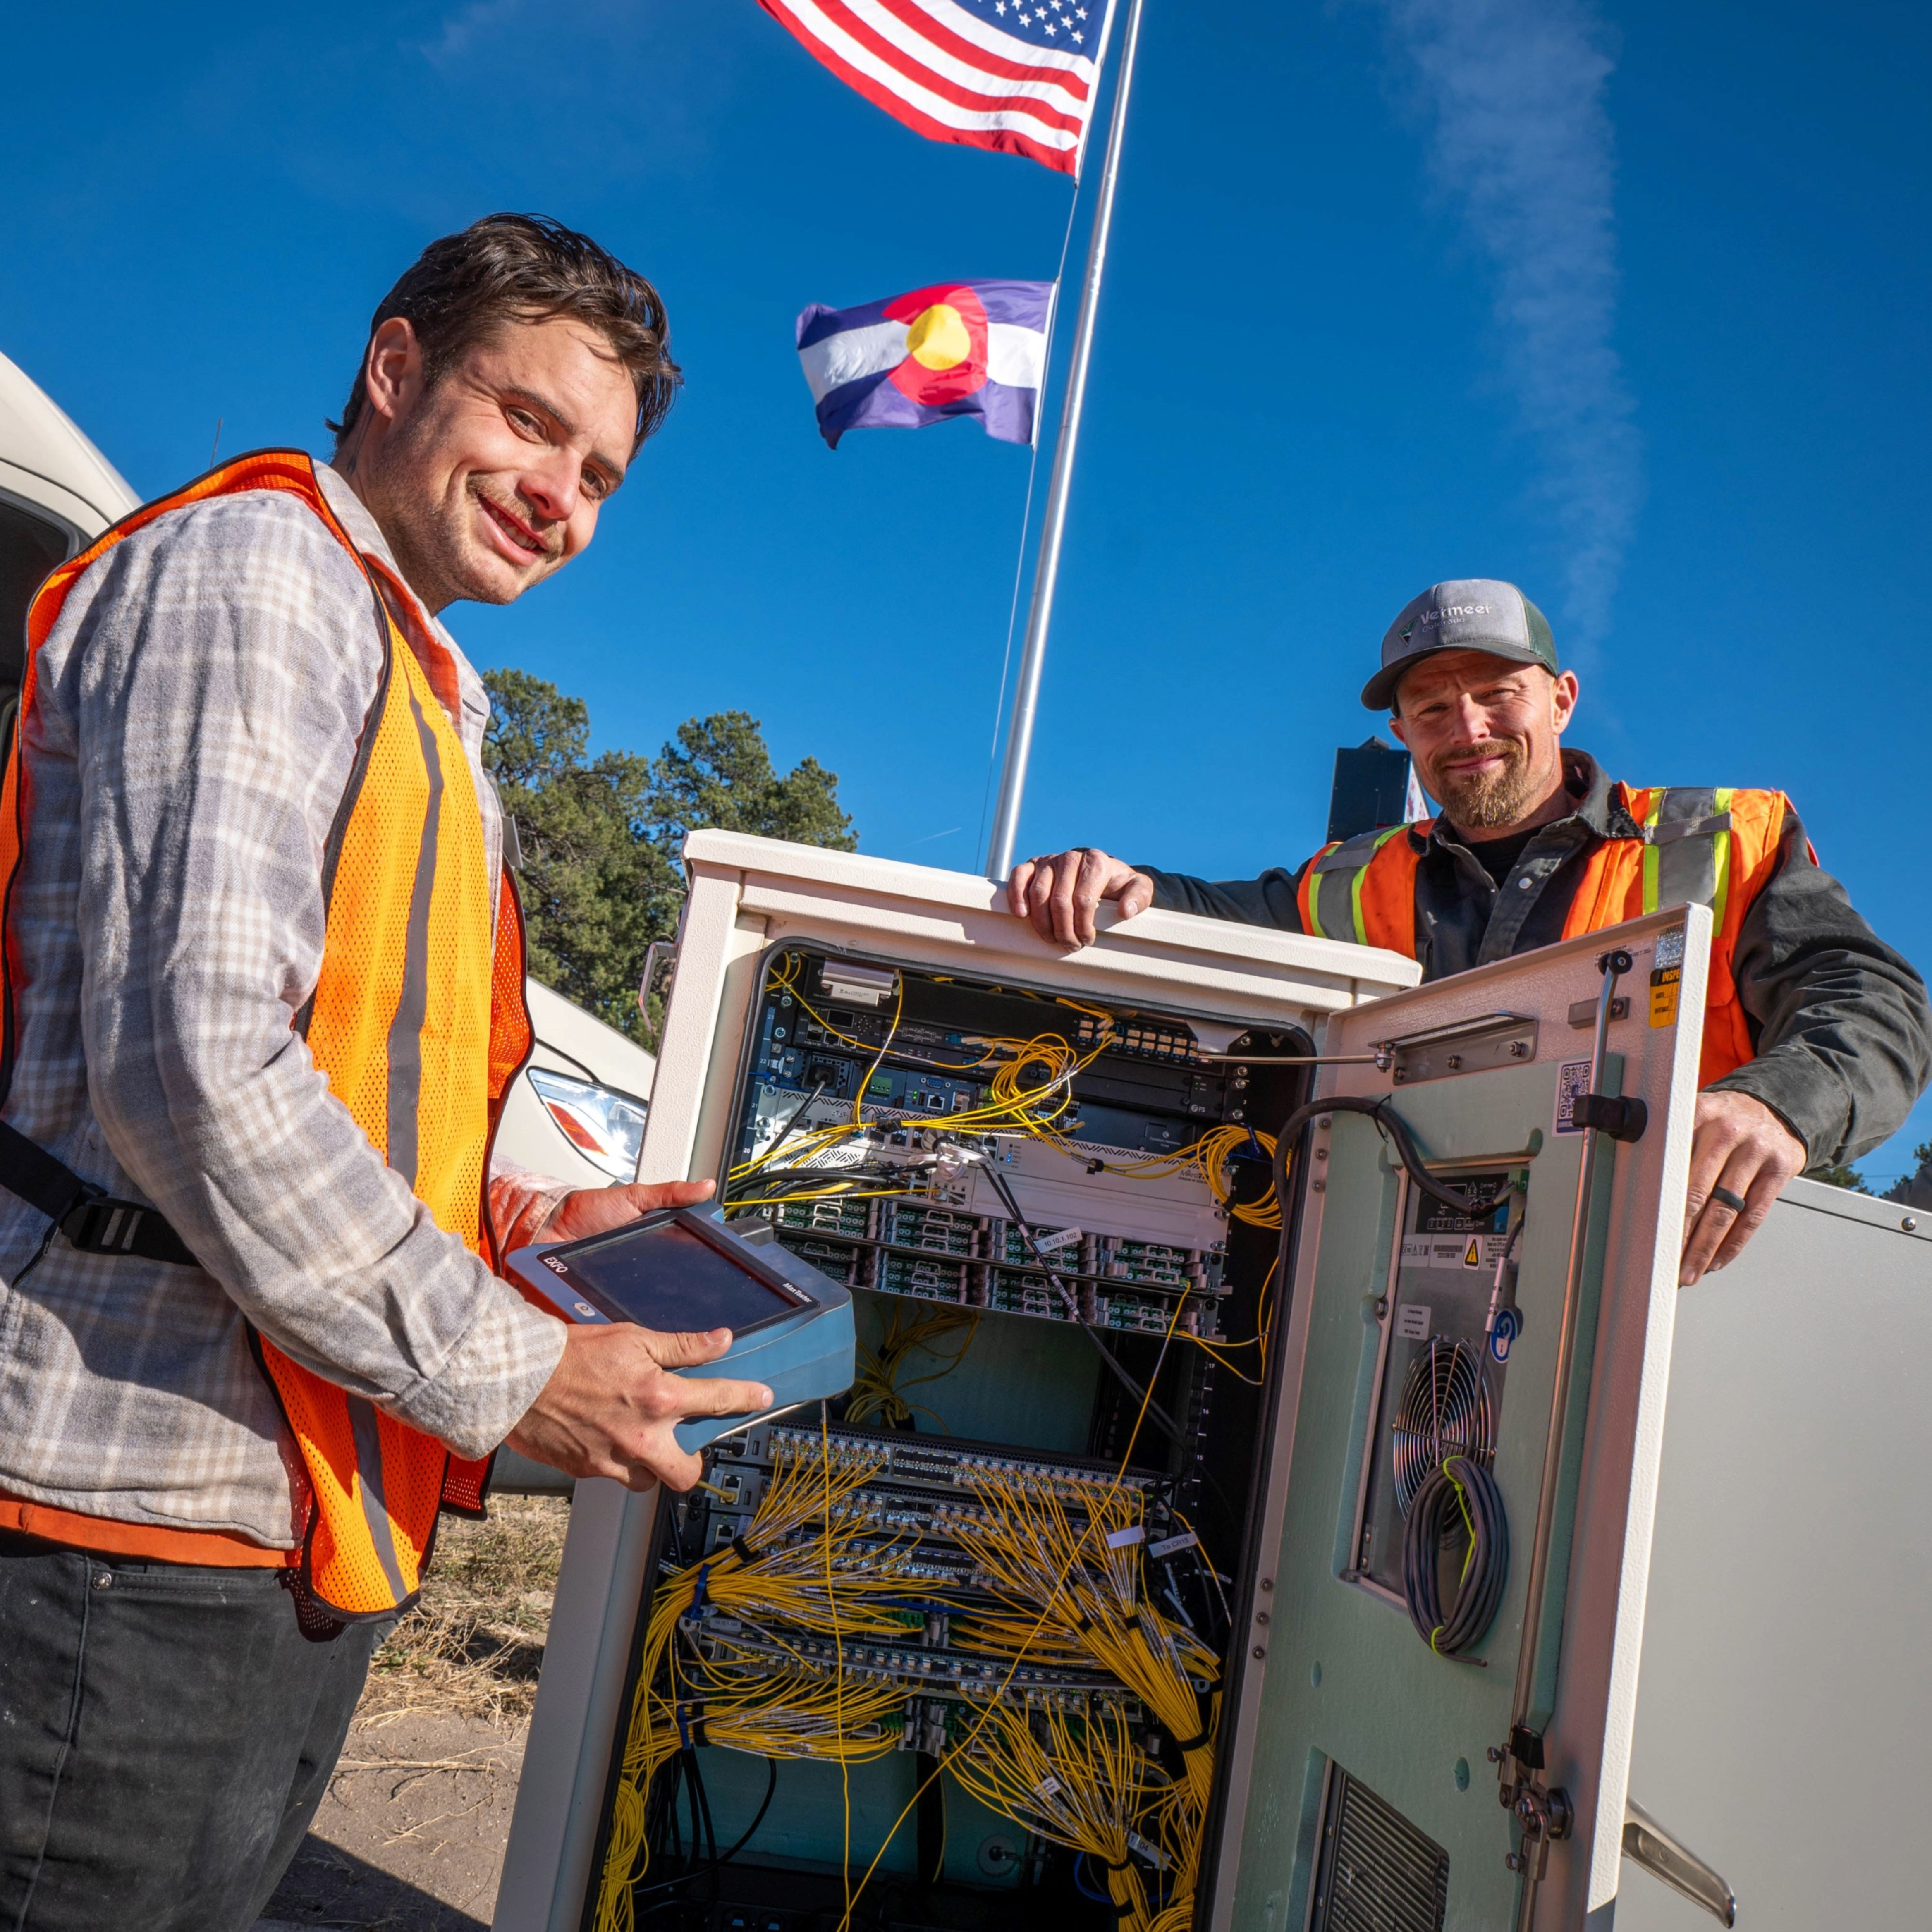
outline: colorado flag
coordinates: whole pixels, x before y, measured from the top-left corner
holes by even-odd
[[[796,338],[802,366],[815,400],[820,431],[833,448],[847,430],[868,427],[922,427],[952,416],[978,416],[988,435],[1010,442],[1030,443],[1046,362],[1047,334],[1054,286],[1052,283],[980,279],[943,284],[844,311],[812,304],[797,318]]]

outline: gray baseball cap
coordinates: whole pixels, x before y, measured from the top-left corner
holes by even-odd
[[[1558,668],[1550,626],[1542,613],[1516,586],[1498,580],[1452,580],[1435,584],[1406,604],[1382,640],[1382,669],[1366,683],[1361,694],[1364,706],[1376,711],[1392,709],[1400,678],[1408,668],[1424,658],[1446,650],[1468,650],[1522,663],[1540,664],[1554,676]]]

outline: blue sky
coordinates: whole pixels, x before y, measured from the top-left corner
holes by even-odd
[[[1504,575],[1544,604],[1586,686],[1576,739],[1633,782],[1781,785],[1874,926],[1923,966],[1932,962],[1924,832],[1926,449],[1932,442],[1924,13],[1901,4],[1580,4],[1580,0],[1150,0],[1022,847],[1095,842],[1130,856],[1225,877],[1303,858],[1323,830],[1333,749],[1376,727],[1354,698],[1388,618],[1437,577]],[[820,443],[790,338],[805,303],[856,304],[954,275],[1051,276],[1068,214],[1070,184],[1028,162],[926,143],[840,86],[748,0],[477,0],[468,5],[42,8],[9,27],[19,87],[2,129],[16,240],[0,260],[0,346],[53,394],[143,492],[206,467],[218,417],[224,448],[326,442],[377,298],[425,240],[499,206],[545,211],[592,232],[661,284],[688,388],[580,564],[518,608],[450,614],[479,663],[523,664],[588,699],[600,742],[652,750],[687,716],[736,706],[759,716],[781,760],[814,754],[837,770],[866,850],[974,868],[1028,458],[961,423]],[[1932,1124],[1925,1106],[1867,1171],[1890,1176]]]

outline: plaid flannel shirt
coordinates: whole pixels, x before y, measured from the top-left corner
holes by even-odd
[[[71,1511],[165,1528],[230,1531],[276,1549],[296,1544],[307,1504],[300,1460],[248,1339],[250,1324],[297,1361],[470,1457],[496,1446],[541,1390],[560,1356],[564,1334],[436,1224],[328,1088],[291,1019],[316,984],[324,944],[322,856],[380,670],[367,582],[314,514],[292,498],[256,491],[177,509],[120,542],[78,581],[39,656],[34,702],[20,728],[32,818],[11,915],[20,964],[18,1059],[4,1113],[15,1127],[108,1192],[157,1205],[205,1264],[202,1270],[76,1252],[31,1208],[0,1191],[0,1492]],[[501,818],[480,758],[489,704],[478,676],[440,623],[405,626],[468,754],[494,877]],[[491,1176],[490,1210],[500,1236],[525,1240],[560,1196],[560,1184],[507,1168]],[[395,567],[377,526],[343,478],[319,470],[330,505],[361,548]]]

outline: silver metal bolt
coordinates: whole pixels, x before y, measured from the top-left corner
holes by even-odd
[[[1258,1645],[1253,1647],[1251,1654],[1256,1661],[1264,1660],[1267,1652],[1264,1646]]]
[[[1916,1231],[1918,1225],[1915,1217],[1908,1216],[1902,1218],[1900,1224],[1902,1231],[1910,1233]]]
[[[1256,1622],[1260,1625],[1266,1625],[1270,1621],[1269,1613],[1264,1610],[1256,1613]]]
[[[1311,1183],[1312,1191],[1322,1192],[1325,1190],[1325,1180],[1318,1177]]]
[[[1275,1586],[1272,1577],[1263,1577],[1259,1582],[1259,1588],[1264,1592],[1271,1592]]]
[[[1332,1126],[1332,1117],[1324,1116],[1319,1118],[1316,1123],[1318,1128],[1325,1130]]]
[[[1526,1057],[1528,1051],[1528,1042],[1522,1040],[1515,1040],[1510,1042],[1509,1052],[1512,1058],[1520,1059]]]

